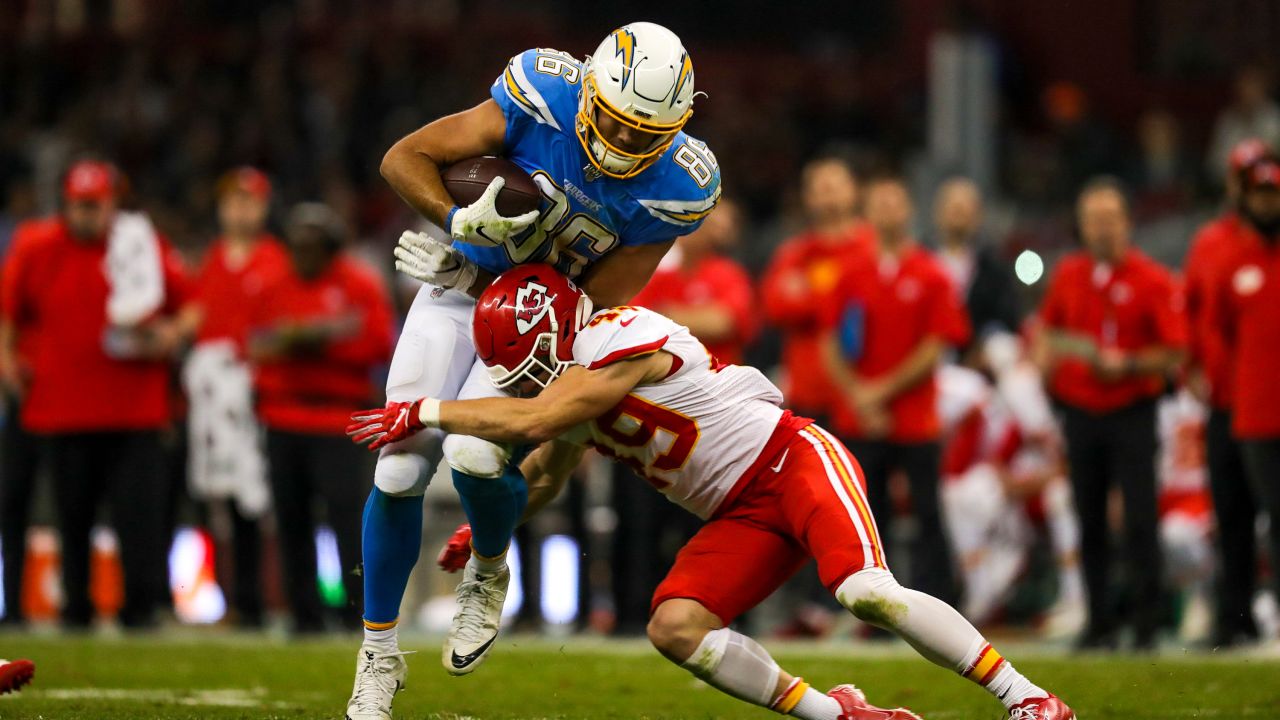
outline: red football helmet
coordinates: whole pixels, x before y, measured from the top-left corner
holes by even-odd
[[[592,302],[577,286],[550,265],[544,264],[519,265],[501,275],[481,294],[473,318],[473,336],[477,354],[487,367],[493,384],[501,389],[525,379],[530,380],[545,388],[572,363],[572,344],[577,334],[586,324],[592,313]]]

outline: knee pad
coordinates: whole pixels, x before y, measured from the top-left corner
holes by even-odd
[[[482,439],[454,434],[445,438],[443,446],[444,456],[451,468],[461,473],[482,478],[498,478],[502,476],[511,454],[508,448]]]
[[[375,486],[388,496],[396,497],[419,496],[423,495],[434,471],[434,463],[429,462],[427,458],[417,453],[401,451],[386,453],[379,457],[375,468],[374,481]]]
[[[906,614],[908,607],[906,603],[899,595],[903,590],[891,572],[880,568],[870,568],[853,574],[844,580],[836,590],[837,600],[859,619],[876,626],[888,629],[896,627]]]

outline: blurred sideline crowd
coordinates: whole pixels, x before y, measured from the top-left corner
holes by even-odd
[[[1275,240],[1280,234],[1280,113],[1261,70],[1244,68],[1199,160],[1167,110],[1145,112],[1128,143],[1103,124],[1081,88],[1060,82],[1042,88],[1043,132],[1017,128],[998,191],[960,175],[936,182],[887,173],[885,153],[867,150],[895,121],[871,121],[833,86],[804,105],[799,87],[782,84],[758,113],[733,112],[754,100],[728,85],[692,123],[721,158],[728,196],[699,231],[681,240],[637,300],[689,327],[720,359],[769,369],[795,411],[818,418],[855,452],[896,571],[905,583],[957,604],[976,623],[1027,627],[1095,649],[1152,647],[1161,631],[1223,647],[1277,635],[1273,593],[1280,550],[1280,383],[1269,370],[1280,346]],[[163,34],[165,11],[136,2],[89,3],[77,22],[36,1],[26,14],[0,11],[0,71],[0,187],[0,374],[7,402],[0,451],[0,528],[6,624],[23,625],[25,612],[77,629],[114,614],[125,628],[153,628],[192,580],[170,578],[169,549],[178,525],[200,527],[212,583],[226,593],[229,625],[258,629],[280,610],[299,634],[359,626],[360,513],[371,482],[371,458],[341,433],[350,410],[381,402],[381,375],[415,284],[390,274],[390,246],[400,230],[419,223],[376,175],[377,159],[404,131],[478,100],[509,52],[508,27],[459,25],[452,2],[387,3],[390,21],[433,41],[381,31],[389,19],[358,18],[337,31],[322,2],[267,8],[248,33],[223,33],[229,20],[179,42]],[[601,632],[641,633],[651,591],[695,522],[623,470],[589,462],[557,515],[519,531],[525,620],[538,624],[539,532],[573,535],[582,550],[577,622]],[[748,618],[791,636],[843,631],[813,578],[801,573],[776,618]],[[40,605],[29,528],[41,492],[53,500],[41,519],[56,523],[62,592],[54,608]],[[97,525],[112,526],[118,566],[99,563]],[[326,589],[320,527],[331,544],[337,587]],[[734,61],[708,52],[707,87]],[[435,538],[452,528],[447,508],[429,516]],[[815,140],[852,134],[853,143],[824,148]],[[522,35],[556,35],[538,22],[519,27]],[[758,141],[762,124],[779,130],[766,149]],[[430,62],[447,63],[449,73],[420,73]],[[98,22],[111,32],[66,30]]]

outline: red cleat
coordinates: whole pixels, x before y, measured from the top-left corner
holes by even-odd
[[[909,710],[904,708],[888,709],[875,708],[867,703],[864,693],[852,684],[844,684],[831,689],[827,694],[840,704],[842,712],[838,720],[922,720],[922,718]]]
[[[15,691],[32,681],[35,671],[35,666],[33,661],[22,659],[12,661],[0,660],[0,695]]]
[[[1077,715],[1060,699],[1051,693],[1047,697],[1028,699],[1010,709],[1009,720],[1074,720]]]

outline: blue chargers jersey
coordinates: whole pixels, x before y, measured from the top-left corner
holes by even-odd
[[[513,57],[490,91],[506,117],[505,156],[530,174],[542,192],[541,216],[534,225],[500,246],[486,247],[460,243],[456,245],[465,256],[491,272],[500,273],[518,264],[548,262],[571,278],[577,278],[590,264],[617,247],[666,243],[697,228],[720,199],[720,173],[715,157],[705,144],[680,131],[667,151],[652,165],[633,177],[621,181],[596,172],[575,132],[582,63],[564,52],[536,48]]]

